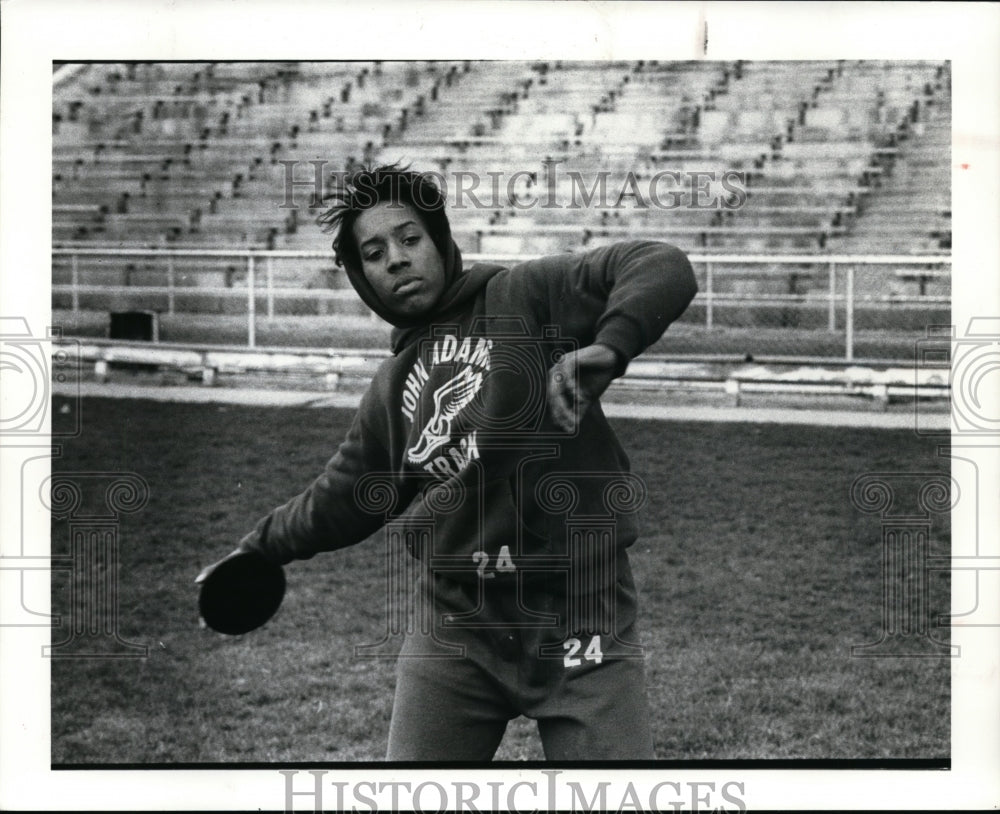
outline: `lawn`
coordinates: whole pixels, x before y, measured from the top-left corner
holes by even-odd
[[[850,484],[864,473],[945,471],[933,443],[904,431],[619,420],[613,422],[649,491],[641,537],[631,551],[637,579],[657,756],[667,760],[783,758],[947,758],[950,753],[950,660],[937,658],[853,658],[850,647],[879,639],[882,603],[881,520],[852,506]],[[302,489],[324,464],[348,426],[350,411],[169,404],[153,401],[56,398],[54,416],[65,422],[81,411],[83,435],[66,441],[52,468],[60,473],[136,472],[149,483],[149,503],[120,521],[119,634],[150,649],[142,659],[52,660],[52,760],[54,764],[380,760],[384,754],[394,680],[392,660],[356,660],[353,646],[378,641],[383,631],[384,552],[379,540],[287,567],[288,589],[282,609],[265,627],[244,637],[228,638],[199,626],[194,577],[202,567],[228,552],[260,515]],[[497,759],[539,759],[543,756],[532,722],[518,719],[510,727]],[[929,606],[937,614],[948,609],[949,581],[940,572],[929,579]],[[66,613],[71,599],[67,574],[53,576],[53,610]],[[947,516],[932,518],[931,553],[949,551]],[[69,524],[52,521],[53,554],[69,550]]]

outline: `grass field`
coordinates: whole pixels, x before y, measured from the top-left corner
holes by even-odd
[[[765,425],[620,421],[613,422],[649,490],[641,538],[632,549],[641,607],[657,757],[664,759],[738,758],[942,758],[950,755],[950,663],[948,659],[851,658],[850,647],[880,638],[882,585],[879,517],[860,513],[848,498],[852,481],[868,472],[946,470],[932,443],[907,432]],[[378,641],[383,629],[383,549],[377,540],[287,567],[289,586],[282,610],[263,628],[245,637],[227,638],[199,627],[194,577],[202,567],[228,552],[260,515],[303,488],[321,468],[346,430],[351,412],[313,409],[267,409],[103,399],[56,400],[54,416],[64,422],[81,410],[83,435],[67,441],[53,464],[54,472],[136,472],[148,481],[151,499],[141,511],[121,518],[120,635],[150,647],[148,658],[129,660],[52,660],[52,763],[299,761],[378,761],[384,755],[394,679],[392,661],[354,660],[353,646]],[[543,756],[531,721],[517,720],[510,727],[497,759],[539,759]],[[949,581],[941,574],[930,578],[930,606],[937,613],[948,611]],[[53,576],[53,611],[66,612],[69,602],[68,576]],[[947,517],[935,518],[931,547],[936,554],[949,551]],[[68,548],[67,521],[52,522],[53,554]]]

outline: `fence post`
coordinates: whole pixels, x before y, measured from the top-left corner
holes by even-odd
[[[174,293],[175,279],[173,259],[172,255],[167,255],[167,262],[168,296],[168,313],[173,315],[175,311],[175,295]]]
[[[75,253],[71,255],[72,305],[72,312],[79,312],[79,276],[78,255]]]
[[[845,357],[848,361],[853,360],[854,352],[854,278],[855,268],[853,264],[846,267],[845,322],[846,346]]]
[[[834,262],[829,262],[829,296],[828,319],[828,330],[833,333],[836,329],[836,267]]]
[[[247,254],[247,275],[248,297],[248,347],[255,347],[255,275],[254,256],[251,254]]]
[[[267,314],[268,320],[272,320],[274,316],[273,270],[272,257],[267,254],[265,267],[266,273],[267,305]]]
[[[713,324],[713,275],[711,262],[706,262],[706,328],[712,328]]]

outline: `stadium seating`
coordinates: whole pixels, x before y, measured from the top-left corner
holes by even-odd
[[[945,253],[950,247],[949,165],[950,79],[947,65],[920,61],[733,62],[130,63],[81,66],[55,87],[53,115],[53,242],[66,247],[270,248],[316,250],[327,243],[309,225],[313,161],[326,173],[372,162],[401,160],[448,178],[480,176],[477,204],[452,209],[453,230],[463,251],[514,254],[577,250],[632,236],[671,240],[687,250],[738,253]],[[922,293],[947,291],[948,277],[918,269],[887,268],[869,281],[872,291]],[[198,283],[194,267],[201,263],[208,286],[240,281],[228,259],[189,262],[188,282]],[[315,259],[282,270],[281,285],[305,287],[323,275],[330,261]],[[109,279],[142,280],[135,258],[103,258],[99,269]],[[562,206],[519,206],[519,197],[551,193]],[[294,162],[296,210],[288,208],[288,162]],[[496,196],[483,175],[492,171],[503,177]],[[54,277],[66,279],[67,260],[55,259]],[[600,200],[599,178],[607,191],[601,205],[583,205],[592,194]],[[731,285],[752,291],[759,282],[732,280]],[[667,206],[648,200],[657,174],[656,191]],[[512,188],[505,182],[518,170],[524,177]],[[97,267],[79,260],[76,270]]]

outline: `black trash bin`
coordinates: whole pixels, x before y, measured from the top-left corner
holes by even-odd
[[[159,334],[158,313],[151,311],[126,311],[124,312],[111,312],[108,333],[110,339],[143,342],[158,342]],[[159,364],[134,361],[115,360],[111,362],[103,371],[98,373],[98,379],[106,379],[108,369],[150,373],[157,372],[160,368]]]
[[[151,311],[127,311],[110,313],[109,338],[134,341],[150,341],[155,342],[159,340],[158,313]]]

